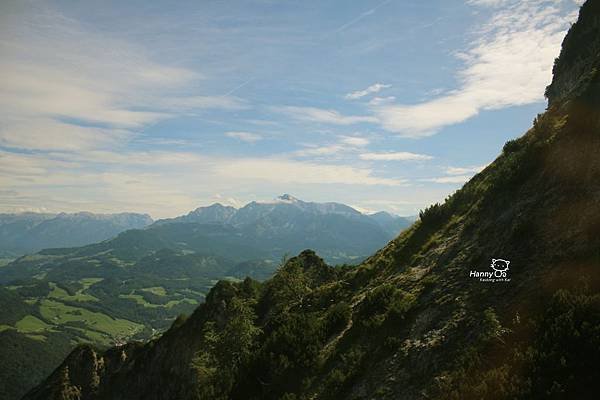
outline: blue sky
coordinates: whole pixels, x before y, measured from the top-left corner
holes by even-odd
[[[506,141],[521,135],[545,107],[544,88],[550,82],[552,64],[568,26],[576,20],[579,0],[313,1],[206,1],[168,2],[144,1],[2,1],[0,14],[0,212],[39,211],[149,212],[154,217],[174,216],[216,201],[237,206],[253,200],[265,201],[285,192],[306,200],[343,202],[364,210],[385,210],[406,216],[444,198],[497,156]]]

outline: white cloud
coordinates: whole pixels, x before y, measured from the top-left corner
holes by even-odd
[[[416,105],[387,105],[373,109],[380,119],[382,126],[387,130],[400,133],[404,137],[415,138],[429,136],[434,134],[443,126],[456,123],[461,122],[477,114],[478,110],[476,105],[472,101],[456,96],[437,99],[429,102]]]
[[[312,162],[302,162],[283,159],[237,159],[223,165],[218,172],[229,181],[241,179],[245,180],[264,181],[288,184],[336,184],[359,185],[374,185],[397,186],[405,183],[404,180],[376,177],[370,169],[359,168],[346,165],[320,164]]]
[[[123,104],[125,93],[118,94],[122,88],[119,84],[107,78],[106,85],[102,88],[95,87],[104,79],[100,76],[95,79],[84,78],[76,71],[70,71],[68,66],[55,68],[51,60],[39,60],[40,65],[23,65],[25,61],[8,60],[0,65],[0,106],[3,115],[18,116],[24,118],[70,118],[95,123],[100,123],[120,127],[135,127],[154,122],[166,116],[163,112],[132,110],[135,100],[128,105]],[[0,51],[4,54],[8,52],[0,44]],[[36,52],[35,47],[31,51]]]
[[[434,157],[427,155],[408,152],[388,152],[386,153],[368,153],[360,154],[360,158],[364,160],[375,161],[420,161],[429,160]]]
[[[376,83],[363,90],[356,91],[349,93],[344,97],[349,100],[354,100],[359,99],[370,94],[378,93],[379,92],[383,89],[391,87],[391,85],[379,83]]]
[[[467,51],[456,55],[465,62],[465,67],[457,74],[460,84],[459,88],[433,100],[418,104],[393,104],[373,105],[373,110],[384,128],[406,137],[421,137],[434,134],[445,126],[462,122],[476,115],[483,110],[491,110],[543,101],[544,87],[550,82],[553,60],[559,53],[560,45],[573,15],[565,16],[563,10],[552,3],[539,0],[523,1],[512,0],[508,1],[478,0],[470,3],[484,4],[496,6],[495,13],[489,22],[478,31],[478,39],[474,40]]]
[[[299,150],[292,153],[292,155],[297,157],[324,156],[328,156],[359,151],[370,143],[369,139],[363,137],[353,136],[339,136],[337,142],[322,146],[318,146],[313,144],[307,145],[305,149]]]
[[[225,136],[232,138],[235,138],[245,142],[252,143],[262,140],[263,138],[262,136],[255,133],[239,131],[231,131],[225,133]]]
[[[65,153],[23,154],[0,151],[0,186],[4,190],[0,205],[1,211],[14,210],[18,207],[45,207],[54,211],[69,211],[90,210],[98,212],[134,211],[147,212],[159,217],[182,214],[198,206],[197,198],[210,199],[216,193],[231,193],[232,187],[244,194],[270,188],[269,195],[308,185],[322,192],[323,185],[345,185],[377,187],[401,187],[407,183],[403,180],[377,176],[371,169],[356,167],[351,165],[292,160],[285,158],[237,158],[206,156],[185,152],[131,152],[105,152],[93,150],[76,153]]]
[[[26,121],[0,122],[0,145],[10,147],[30,150],[67,151],[77,151],[118,146],[133,135],[128,131],[121,129],[110,129],[79,126],[45,118],[34,118]]]
[[[342,136],[341,139],[341,143],[351,146],[356,147],[362,147],[367,145],[371,142],[366,138],[362,137],[350,136]]]
[[[115,37],[111,33],[94,30],[47,7],[37,3],[28,5],[17,2],[3,10],[0,70],[0,117],[2,121],[0,141],[3,145],[31,149],[76,150],[117,144],[130,139],[134,131],[161,120],[201,109],[237,109],[248,107],[242,100],[229,96],[207,96],[192,92],[188,89],[204,78],[201,74],[188,68],[155,61],[145,49]]]
[[[462,167],[447,167],[445,171],[446,174],[451,175],[463,175],[472,173],[473,174],[479,173],[481,171],[487,166],[487,164],[485,165],[478,166]]]
[[[292,153],[293,156],[298,157],[310,157],[329,156],[341,153],[349,149],[343,145],[337,144],[331,144],[333,145],[317,146],[311,145],[301,150],[296,151]]]
[[[393,96],[390,96],[386,97],[374,97],[367,103],[371,106],[378,106],[392,103],[397,99]]]
[[[473,176],[471,175],[454,175],[456,176],[451,176],[439,177],[428,179],[425,181],[443,184],[461,184],[466,182]]]
[[[1,186],[5,188],[10,187],[11,183],[24,183],[31,182],[32,178],[37,176],[44,177],[54,170],[67,169],[71,168],[76,169],[80,167],[79,164],[71,161],[55,160],[27,154],[17,154],[8,152],[0,151],[0,178]]]
[[[426,182],[430,182],[442,184],[462,184],[468,181],[476,174],[483,170],[488,164],[477,166],[458,167],[454,167],[450,166],[445,168],[444,172],[447,176],[436,177],[423,180]]]
[[[272,107],[272,110],[278,112],[282,113],[300,121],[312,122],[339,125],[349,125],[361,123],[375,123],[379,120],[372,116],[351,116],[343,115],[334,110],[324,109],[312,107],[283,106],[281,107]]]
[[[510,0],[467,0],[467,4],[477,6],[493,7],[497,7],[505,4]]]

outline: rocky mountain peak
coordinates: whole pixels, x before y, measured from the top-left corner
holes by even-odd
[[[281,201],[293,203],[299,202],[301,201],[297,198],[291,195],[286,193],[276,198]]]
[[[553,69],[553,81],[547,88],[545,94],[548,99],[549,106],[577,97],[585,97],[588,101],[593,100],[596,104],[600,103],[600,98],[598,94],[600,86],[600,34],[600,0],[588,0],[580,9],[578,21],[571,26],[563,42],[559,57],[555,61]]]

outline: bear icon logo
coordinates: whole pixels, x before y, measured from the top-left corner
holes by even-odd
[[[509,268],[510,261],[502,259],[492,259],[492,262],[490,267],[494,270],[494,276],[497,277],[505,277],[507,276],[507,272]]]

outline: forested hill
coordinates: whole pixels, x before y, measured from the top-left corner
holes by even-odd
[[[190,317],[177,319],[162,337],[146,343],[132,343],[101,352],[89,346],[79,346],[49,378],[24,398],[34,399],[470,399],[595,399],[600,391],[600,181],[600,33],[600,0],[589,0],[582,6],[579,19],[566,37],[548,90],[549,108],[520,139],[508,142],[497,159],[447,200],[424,211],[413,226],[357,267],[330,268],[311,250],[292,259],[271,279],[261,284],[248,278],[241,283],[219,282]],[[499,272],[496,282],[473,276],[471,272]]]

